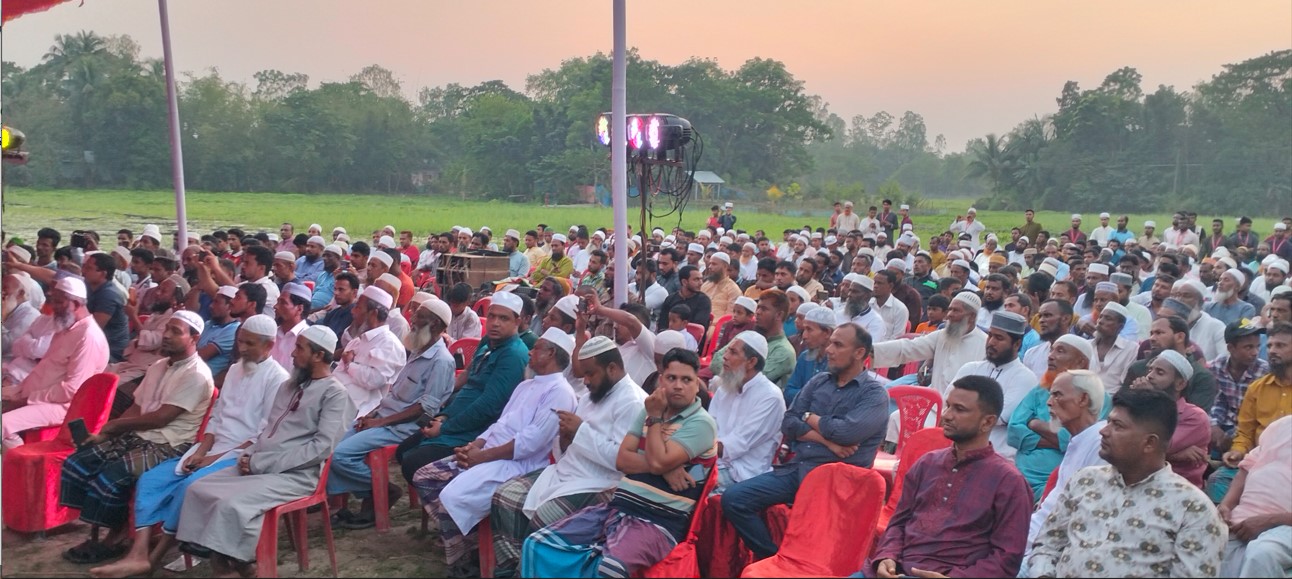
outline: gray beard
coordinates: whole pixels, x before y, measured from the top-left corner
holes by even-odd
[[[1217,290],[1214,294],[1214,301],[1220,303],[1227,302],[1230,298],[1234,296],[1236,292],[1232,291],[1223,291]]]
[[[410,331],[403,339],[404,346],[410,354],[417,355],[422,353],[431,345],[435,337],[431,333],[429,325]]]
[[[846,313],[849,318],[855,317],[861,314],[866,308],[867,304],[864,302],[849,300],[846,303]]]
[[[738,394],[745,381],[743,374],[739,369],[731,368],[724,368],[724,371],[720,374],[721,380],[720,388],[729,394],[733,395]]]
[[[953,322],[947,321],[945,329],[946,333],[954,337],[960,337],[964,335],[968,326],[967,322],[963,320],[959,322]]]

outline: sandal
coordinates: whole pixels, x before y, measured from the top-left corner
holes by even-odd
[[[356,514],[338,524],[341,528],[349,530],[361,530],[375,527],[375,516],[368,514]]]
[[[109,546],[97,541],[89,540],[64,552],[62,557],[67,561],[78,564],[94,564],[122,557],[129,551],[128,545],[120,544]]]
[[[213,556],[214,552],[210,549],[198,544],[189,542],[180,542],[178,548],[180,551],[199,558],[209,559]]]
[[[342,508],[331,514],[330,521],[331,526],[336,527],[340,527],[354,518],[354,513],[345,508]]]

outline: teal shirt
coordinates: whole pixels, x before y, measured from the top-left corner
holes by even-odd
[[[795,369],[797,362],[797,354],[786,336],[783,334],[774,338],[768,339],[768,354],[763,373],[770,380],[784,391],[789,380]],[[709,368],[715,376],[722,372],[722,359],[726,349],[730,343],[713,354]]]
[[[442,423],[439,437],[428,439],[423,443],[457,447],[464,445],[474,440],[499,418],[513,391],[524,378],[524,371],[529,361],[529,350],[518,336],[512,336],[498,344],[482,341],[467,370],[469,379],[440,413],[446,417]]]
[[[1034,502],[1039,499],[1050,474],[1058,467],[1062,460],[1071,436],[1064,427],[1058,430],[1059,448],[1038,448],[1041,436],[1028,427],[1028,423],[1035,418],[1048,423],[1051,419],[1048,407],[1049,390],[1038,386],[1028,393],[1026,397],[1019,403],[1009,421],[1007,432],[1009,445],[1018,450],[1015,459],[1017,468],[1023,475],[1034,492]],[[1100,420],[1106,418],[1111,406],[1111,396],[1105,394],[1103,406],[1099,416]]]

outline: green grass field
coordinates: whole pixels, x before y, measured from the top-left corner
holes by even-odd
[[[326,233],[338,225],[345,227],[354,239],[367,238],[371,231],[387,224],[413,231],[420,236],[462,225],[474,229],[487,224],[499,237],[508,227],[524,231],[541,222],[562,230],[573,224],[609,227],[614,223],[610,207],[570,206],[549,207],[494,201],[477,201],[435,196],[390,196],[370,195],[188,192],[187,213],[190,226],[201,232],[236,226],[249,230],[277,231],[279,223],[290,220],[301,232],[313,222],[323,225]],[[156,223],[165,231],[172,231],[175,217],[174,196],[170,191],[51,190],[5,189],[2,222],[5,235],[34,240],[36,230],[48,225],[66,233],[74,229],[94,229],[107,238],[123,226],[139,233],[144,223]],[[823,202],[754,209],[737,205],[738,227],[748,230],[764,229],[776,240],[783,228],[826,225],[830,208]],[[943,230],[972,203],[968,200],[926,198],[913,212],[917,233],[924,239]],[[1021,212],[979,211],[979,217],[989,229],[1006,235],[1010,227],[1023,223]],[[683,227],[698,228],[707,220],[710,201],[694,201],[682,220]],[[1037,221],[1057,235],[1069,223],[1070,213],[1046,211],[1037,214]],[[1131,228],[1138,233],[1145,219],[1157,220],[1160,231],[1171,223],[1169,214],[1131,215]],[[1254,229],[1263,236],[1272,230],[1274,218],[1257,218]],[[1097,213],[1085,213],[1084,230],[1098,226]],[[639,220],[639,206],[630,200],[629,224]],[[671,215],[667,221],[650,224],[667,230],[678,223]],[[1236,216],[1224,216],[1228,232],[1234,227]],[[1208,228],[1213,215],[1199,216],[1199,223]]]

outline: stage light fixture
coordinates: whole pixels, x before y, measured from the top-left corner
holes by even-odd
[[[693,141],[694,133],[691,123],[686,119],[670,114],[628,114],[625,129],[629,151],[641,151],[664,152],[681,148]],[[611,113],[600,114],[595,123],[595,132],[598,142],[605,146],[610,146],[612,137],[616,132],[611,123]]]
[[[661,127],[662,121],[659,116],[651,116],[647,124],[646,139],[647,144],[650,150],[659,151],[662,143]]]
[[[627,131],[628,145],[630,150],[639,150],[643,149],[644,141],[642,117],[634,115],[627,119]]]
[[[604,146],[609,146],[611,143],[610,116],[603,113],[597,120],[596,133],[598,141]]]

